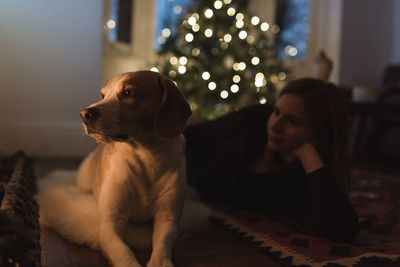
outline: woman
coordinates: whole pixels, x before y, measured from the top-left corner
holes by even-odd
[[[203,199],[221,202],[262,212],[273,212],[290,217],[314,231],[321,236],[340,241],[351,241],[359,232],[358,217],[347,198],[350,176],[348,140],[349,126],[346,102],[339,89],[333,84],[310,78],[304,78],[289,83],[282,91],[273,108],[267,105],[258,105],[245,108],[222,117],[216,120],[190,126],[184,131],[187,141],[188,183],[197,188]]]

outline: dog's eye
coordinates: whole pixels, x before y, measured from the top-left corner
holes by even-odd
[[[134,96],[133,90],[125,89],[122,94],[123,97],[130,97]]]
[[[105,96],[102,92],[100,95],[103,100]]]

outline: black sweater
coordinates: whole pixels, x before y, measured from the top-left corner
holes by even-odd
[[[321,236],[340,241],[349,242],[359,233],[358,217],[347,197],[340,189],[335,178],[324,167],[309,174],[305,173],[300,163],[296,165],[274,173],[262,174],[253,174],[248,171],[248,167],[255,159],[263,154],[267,138],[266,123],[272,111],[271,107],[267,105],[256,105],[239,110],[215,120],[187,127],[184,133],[187,141],[187,160],[188,182],[197,189],[203,198],[261,212],[271,212],[290,217],[314,231]]]

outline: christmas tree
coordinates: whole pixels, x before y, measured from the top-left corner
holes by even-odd
[[[158,61],[155,65],[159,72],[175,81],[178,87],[188,101],[195,114],[208,118],[214,118],[219,115],[239,108],[249,104],[273,102],[275,97],[277,87],[288,79],[289,69],[276,59],[272,40],[268,40],[267,30],[277,33],[280,29],[276,25],[271,27],[267,22],[263,22],[256,16],[252,16],[247,13],[247,1],[215,0],[198,1],[190,8],[177,25],[176,34],[172,36],[170,29],[163,29],[163,35],[167,38],[159,53]]]

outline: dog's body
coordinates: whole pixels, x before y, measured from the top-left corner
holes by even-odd
[[[171,259],[172,249],[178,233],[178,226],[184,202],[186,186],[185,151],[185,140],[181,133],[185,123],[191,112],[189,107],[173,83],[157,73],[145,71],[120,75],[111,80],[102,90],[103,100],[81,111],[86,133],[102,143],[82,162],[77,175],[77,185],[60,184],[49,186],[40,192],[38,199],[40,205],[41,223],[53,227],[68,238],[76,242],[88,244],[96,248],[100,248],[114,266],[140,266],[129,246],[141,248],[152,245],[152,254],[148,265],[153,267],[172,266]],[[53,213],[67,212],[62,218]]]

